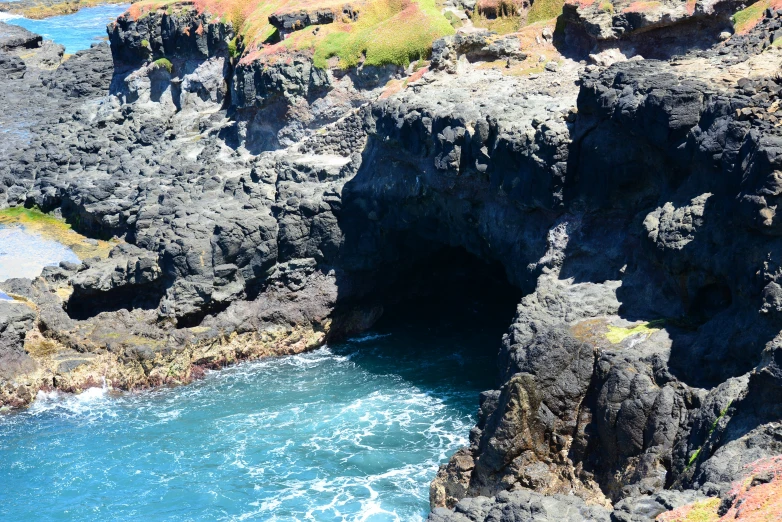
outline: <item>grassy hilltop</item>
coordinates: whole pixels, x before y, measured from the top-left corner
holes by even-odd
[[[343,13],[344,0],[281,0],[259,1],[225,0],[195,0],[191,3],[172,0],[145,0],[131,5],[130,15],[137,18],[159,9],[171,11],[181,9],[195,9],[213,16],[216,21],[230,22],[241,36],[247,53],[243,60],[251,60],[262,55],[272,56],[290,51],[309,51],[313,53],[316,65],[323,67],[329,64],[345,68],[355,66],[361,61],[369,65],[394,64],[404,65],[428,55],[433,40],[454,32],[454,28],[436,6],[434,0],[367,0],[349,5],[358,15],[355,21]],[[277,29],[269,20],[274,14],[313,12],[332,11],[335,17],[334,23],[310,26],[294,32],[281,41]]]

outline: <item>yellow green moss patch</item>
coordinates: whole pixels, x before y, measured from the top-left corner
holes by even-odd
[[[530,24],[545,20],[549,20],[558,17],[562,12],[564,4],[564,0],[536,0],[529,9],[527,17],[527,23]]]
[[[168,73],[172,73],[173,66],[172,62],[168,59],[164,57],[159,59],[158,59],[153,62],[156,67],[159,68],[165,69]]]
[[[71,226],[63,220],[52,215],[44,213],[37,209],[31,209],[20,207],[11,207],[0,211],[0,225],[9,226],[22,226],[27,230],[48,239],[56,241],[70,248],[81,259],[96,257],[106,258],[112,248],[117,245],[117,241],[101,241],[92,240],[74,231]]]
[[[505,16],[501,16],[491,19],[480,13],[478,9],[474,9],[471,19],[473,26],[495,32],[501,35],[513,33],[519,30],[523,24],[522,17],[517,15]]]
[[[647,337],[657,331],[663,326],[664,322],[663,320],[657,320],[630,327],[632,328],[619,327],[611,325],[607,325],[608,331],[605,335],[608,340],[613,344],[618,344],[628,337],[639,334],[644,335]]]
[[[720,412],[717,418],[714,420],[706,437],[707,442],[716,429],[719,423],[725,416],[733,401],[729,401],[727,405]],[[697,460],[703,448],[703,445],[697,449],[689,459],[684,471],[687,471]]]
[[[129,11],[130,16],[137,19],[159,9],[184,9],[190,6],[213,17],[213,21],[231,22],[237,32],[241,35],[247,51],[243,59],[245,63],[264,56],[269,60],[274,55],[297,51],[313,53],[316,67],[325,68],[333,57],[341,68],[353,67],[361,63],[368,65],[382,65],[389,64],[406,65],[430,54],[433,40],[455,33],[450,21],[437,8],[434,0],[371,0],[349,3],[359,13],[357,21],[345,16],[338,16],[334,23],[307,27],[290,34],[280,42],[278,31],[268,20],[271,15],[281,12],[313,12],[317,10],[331,10],[341,14],[342,6],[347,4],[342,0],[272,0],[268,1],[212,0],[194,0],[188,3],[174,0],[143,0],[133,4]]]
[[[715,497],[693,503],[659,515],[655,520],[658,522],[716,522],[720,517],[717,512],[721,502],[719,498]]]
[[[716,497],[696,502],[659,515],[655,520],[658,522],[715,522],[720,518],[717,513],[720,503],[720,499]]]
[[[771,6],[771,0],[761,0],[736,13],[731,17],[736,33],[743,34],[750,30],[762,19],[764,11]]]
[[[357,22],[332,24],[326,27],[331,28],[322,40],[313,42],[315,61],[315,65],[324,69],[328,58],[338,57],[340,67],[345,68],[356,66],[363,60],[366,65],[381,65],[388,64],[405,65],[429,55],[433,41],[443,36],[453,34],[454,30],[449,21],[437,10],[434,0],[407,1],[403,0],[380,0],[366,5]]]
[[[18,14],[30,19],[42,19],[55,16],[66,15],[74,13],[83,8],[106,4],[117,3],[116,0],[77,0],[73,1],[66,1],[49,5],[42,3],[37,5],[15,6],[12,4],[5,4],[6,11],[11,13]]]

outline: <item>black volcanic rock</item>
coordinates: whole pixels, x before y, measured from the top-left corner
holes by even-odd
[[[43,41],[42,37],[24,28],[14,25],[0,22],[0,50],[8,51],[20,48],[33,49],[40,47]]]
[[[511,56],[518,41],[478,33],[435,42],[434,71],[394,93],[383,86],[399,69],[341,72],[317,69],[304,52],[280,63],[238,62],[228,52],[231,28],[190,11],[184,15],[155,13],[136,21],[123,17],[110,27],[113,62],[105,45],[78,54],[51,73],[6,59],[1,122],[16,131],[0,144],[0,203],[58,210],[85,235],[122,240],[107,258],[47,269],[40,279],[0,284],[36,306],[37,316],[18,318],[8,310],[6,352],[26,363],[20,333],[51,341],[57,350],[104,355],[110,385],[120,389],[189,381],[194,368],[218,367],[244,358],[296,353],[369,327],[386,304],[427,288],[409,276],[420,265],[446,274],[451,248],[490,266],[493,277],[524,292],[506,335],[500,341],[496,387],[481,394],[478,421],[467,444],[441,467],[431,487],[432,520],[644,520],[681,505],[709,497],[726,496],[749,462],[779,454],[782,230],[777,213],[782,184],[781,80],[777,74],[782,56],[764,43],[779,29],[775,12],[749,34],[667,60],[629,60],[598,68],[566,59],[536,75],[516,76],[469,65],[469,61]],[[4,380],[4,404],[28,403],[37,385],[77,391],[91,370],[87,361],[78,376],[65,364],[21,389]]]
[[[10,79],[20,79],[24,76],[26,69],[25,63],[19,58],[14,55],[0,51],[0,74]]]

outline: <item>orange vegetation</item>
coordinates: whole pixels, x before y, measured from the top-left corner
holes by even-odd
[[[646,1],[642,0],[633,2],[622,10],[623,13],[640,13],[652,10],[660,6],[662,4],[658,1]]]
[[[744,479],[734,483],[727,497],[732,498],[732,505],[724,515],[720,516],[717,511],[720,505],[720,499],[716,497],[693,503],[662,514],[656,518],[656,522],[726,522],[730,521],[749,522],[782,522],[782,455],[758,460],[746,466],[748,472]]]

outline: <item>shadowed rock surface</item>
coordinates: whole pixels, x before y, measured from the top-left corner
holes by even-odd
[[[521,39],[471,31],[434,42],[431,68],[318,69],[307,54],[274,64],[240,60],[229,51],[233,29],[194,11],[121,18],[109,27],[111,46],[94,46],[49,72],[36,61],[18,58],[19,38],[0,39],[3,121],[11,131],[0,147],[0,204],[58,211],[83,234],[123,240],[107,258],[49,268],[36,280],[7,280],[0,288],[20,301],[0,305],[0,402],[14,408],[31,402],[39,388],[77,391],[105,380],[118,390],[190,381],[202,367],[218,367],[246,358],[299,352],[370,327],[387,305],[428,290],[414,271],[447,272],[455,248],[490,266],[500,280],[524,292],[511,325],[498,344],[497,388],[481,393],[479,415],[468,444],[441,467],[431,487],[432,521],[648,520],[675,508],[718,496],[729,509],[733,483],[744,479],[753,463],[781,453],[780,368],[782,229],[775,212],[782,187],[782,134],[780,122],[782,50],[772,44],[782,25],[781,13],[772,10],[747,34],[712,40],[706,31],[696,45],[667,34],[692,20],[722,29],[731,4],[717,4],[686,14],[684,5],[660,4],[677,16],[646,14],[628,26],[611,19],[595,30],[584,9],[566,6],[559,61],[535,74],[507,74],[503,71],[535,50],[521,49]],[[659,60],[642,59],[625,46],[629,37],[657,46]],[[602,53],[589,65],[566,57]],[[306,23],[281,17],[281,25],[295,31]],[[581,46],[574,30],[585,30],[591,41]],[[551,46],[542,26],[539,40]],[[501,57],[503,67],[485,66]]]

